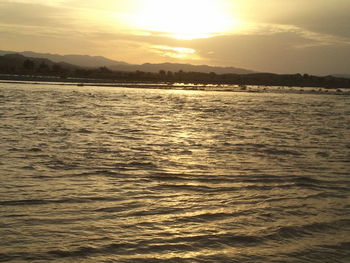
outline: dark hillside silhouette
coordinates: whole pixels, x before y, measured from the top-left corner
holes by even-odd
[[[55,63],[47,59],[41,58],[26,57],[22,55],[18,54],[7,54],[0,57],[0,74],[8,74],[31,75],[38,75],[36,74],[45,75],[61,76],[68,75],[73,70],[77,69],[79,67],[65,63]]]
[[[207,73],[214,72],[218,74],[224,74],[228,73],[239,74],[245,74],[254,73],[254,71],[239,68],[231,67],[216,67],[204,65],[178,64],[180,63],[165,63],[155,64],[147,63],[140,65],[134,64],[130,64],[125,62],[112,60],[101,56],[75,55],[65,55],[49,54],[32,52],[30,51],[21,52],[1,51],[0,49],[0,55],[10,54],[15,53],[28,57],[45,58],[57,63],[62,62],[82,67],[89,68],[107,67],[115,71],[136,71],[136,70],[156,73],[160,70],[171,71],[175,72],[180,70],[187,71],[203,72]]]
[[[162,69],[155,73],[137,70],[135,71],[116,71],[106,67],[102,67],[90,69],[76,66],[65,63],[55,63],[47,59],[27,57],[17,54],[8,54],[0,57],[0,74],[8,74],[0,76],[1,79],[11,79],[34,80],[40,76],[41,80],[45,80],[41,77],[51,77],[46,80],[52,80],[52,76],[64,82],[68,77],[70,81],[74,81],[74,78],[84,82],[118,82],[122,81],[137,82],[154,82],[171,83],[178,82],[200,84],[218,84],[253,85],[278,86],[314,87],[337,88],[350,88],[350,79],[331,76],[322,77],[305,74],[285,74],[285,75],[269,73],[237,74],[218,74],[214,72],[208,73],[204,72],[186,71],[181,69],[177,71],[171,71]]]
[[[182,70],[188,72],[190,71],[195,72],[200,72],[207,73],[214,72],[217,74],[247,74],[254,73],[254,71],[239,68],[231,67],[216,67],[205,65],[193,65],[189,64],[169,63],[160,63],[158,64],[146,63],[141,65],[118,65],[109,67],[113,70],[120,71],[134,71],[138,70],[141,71],[157,73],[161,70],[174,72]]]

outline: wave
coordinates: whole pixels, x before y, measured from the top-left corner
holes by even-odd
[[[350,190],[348,162],[348,101],[342,96],[304,94],[302,98],[298,95],[205,92],[95,87],[82,87],[11,84],[16,86],[1,87],[1,116],[0,135],[2,146],[0,150],[1,162],[0,211],[1,261],[18,262],[208,262],[291,262],[295,263],[322,262],[348,262],[350,228],[348,203]]]
[[[52,199],[30,199],[16,200],[0,201],[0,205],[3,206],[28,206],[37,205],[58,204],[67,204],[65,203],[74,204],[84,203],[95,202],[104,202],[117,201],[124,200],[120,197],[88,197],[82,198],[84,197],[80,197],[78,198],[74,198]]]

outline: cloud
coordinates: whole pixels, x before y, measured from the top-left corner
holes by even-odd
[[[307,73],[325,75],[336,72],[348,72],[348,66],[350,63],[350,45],[344,42],[332,41],[316,34],[308,34],[295,28],[294,31],[277,28],[268,30],[254,34],[235,34],[202,39],[190,40],[176,40],[149,32],[150,34],[139,35],[117,34],[108,34],[98,33],[93,37],[96,39],[109,39],[108,43],[127,43],[139,46],[134,53],[140,57],[135,56],[133,62],[138,64],[142,57],[153,62],[163,62],[167,61],[228,66],[233,66],[266,72],[287,73]],[[183,54],[187,49],[189,53]]]
[[[5,2],[0,3],[0,30],[12,25],[16,30],[25,31],[29,30],[35,33],[42,32],[44,35],[49,34],[54,34],[58,31],[62,33],[66,32],[68,37],[73,31],[78,34],[82,34],[96,32],[106,32],[127,31],[128,29],[117,14],[108,10],[79,8],[74,6],[66,6],[58,1],[48,1],[49,4],[42,4],[40,0],[33,3]]]
[[[261,71],[283,73],[291,73],[295,72],[318,74],[329,74],[336,71],[341,72],[348,72],[348,66],[350,62],[350,45],[341,43],[337,44],[325,44],[316,40],[308,38],[297,32],[286,32],[264,35],[234,35],[224,36],[203,40],[196,40],[189,46],[197,50],[199,56],[216,64],[227,65],[233,65],[245,68],[249,68]]]
[[[239,0],[240,3],[239,14],[242,19],[259,23],[264,23],[286,25],[292,25],[308,31],[312,31],[318,33],[331,35],[339,37],[350,37],[350,7],[349,0],[332,0],[334,1],[310,0],[307,1],[303,0],[271,0],[267,1],[255,0]]]
[[[62,8],[52,7],[47,5],[28,3],[4,2],[0,4],[0,24],[21,25],[25,26],[56,27],[62,27],[67,26],[67,18],[70,17],[68,10]]]
[[[195,55],[196,51],[195,50],[190,48],[176,47],[163,46],[155,45],[157,46],[153,46],[154,51],[162,56],[179,59],[189,58],[190,59],[195,59]]]
[[[184,40],[167,37],[165,32],[138,31],[123,24],[123,16],[134,9],[143,0],[102,0],[98,1],[64,0],[1,0],[0,5],[0,49],[23,51],[27,50],[65,54],[69,53],[99,55],[133,63],[156,62],[173,62],[233,66],[256,70],[282,73],[301,72],[299,73],[327,74],[339,72],[349,72],[350,58],[350,6],[347,0],[324,1],[318,0],[265,0],[238,0],[229,2],[234,4],[231,11],[233,15],[246,23],[247,27],[242,31],[204,39]]]

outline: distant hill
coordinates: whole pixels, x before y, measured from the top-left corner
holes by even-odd
[[[5,80],[57,81],[84,82],[107,82],[111,83],[120,82],[136,82],[173,83],[177,82],[203,84],[231,84],[244,86],[245,85],[282,86],[305,87],[322,87],[331,89],[350,88],[350,79],[346,78],[339,78],[332,76],[319,77],[306,74],[291,74],[285,75],[269,73],[233,74],[214,74],[213,67],[205,66],[198,66],[183,64],[173,64],[169,63],[159,64],[127,65],[128,71],[114,70],[105,66],[92,68],[82,67],[63,62],[57,63],[45,58],[26,57],[20,54],[6,54],[0,57],[0,79]],[[148,71],[141,71],[143,69]]]
[[[130,64],[125,62],[112,60],[101,56],[75,55],[62,55],[43,53],[39,53],[28,51],[22,52],[4,51],[0,51],[0,55],[10,54],[13,53],[17,53],[28,57],[45,58],[57,63],[62,62],[75,65],[82,67],[88,67],[92,68],[103,67],[107,67],[112,70],[121,71],[135,71],[137,70],[147,72],[159,72],[160,70],[171,71],[176,72],[181,70],[187,72],[202,72],[207,73],[214,72],[217,74],[248,74],[256,72],[240,68],[230,67],[216,67],[205,65],[193,65],[189,64],[169,63],[165,63],[155,64],[147,63],[140,65],[134,64]]]
[[[49,67],[58,66],[62,68],[68,69],[70,70],[79,68],[78,66],[63,62],[59,62],[57,63],[50,60],[46,58],[28,57],[23,55],[14,53],[15,54],[6,54],[1,56],[1,52],[0,55],[0,67],[2,68],[9,67],[7,68],[14,67],[21,67],[24,65],[25,61],[29,60],[33,62],[32,68],[33,67],[38,67],[41,65],[45,65]]]
[[[332,76],[340,78],[345,78],[350,79],[350,74],[332,74]]]
[[[137,70],[147,72],[158,72],[161,70],[176,72],[181,70],[185,72],[200,72],[207,73],[214,72],[217,74],[247,74],[254,73],[254,71],[239,68],[231,67],[216,67],[205,65],[193,65],[189,64],[169,63],[162,63],[156,64],[146,63],[141,65],[130,65],[132,64],[124,65],[119,65],[109,67],[113,70],[128,71],[135,71]]]
[[[107,58],[100,56],[78,55],[63,55],[44,53],[39,53],[28,51],[21,52],[5,51],[0,51],[0,55],[15,53],[20,54],[27,57],[44,58],[58,63],[63,62],[83,67],[91,67],[93,68],[106,66],[107,67],[119,65],[128,65],[128,63],[117,61],[111,60]]]

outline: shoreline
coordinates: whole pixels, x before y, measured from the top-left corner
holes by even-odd
[[[43,85],[47,84],[59,86],[95,87],[128,88],[153,89],[175,90],[204,91],[229,92],[239,92],[262,93],[278,93],[282,94],[284,93],[301,94],[350,95],[350,89],[315,87],[278,86],[254,85],[221,84],[205,84],[169,82],[135,81],[115,81],[95,79],[86,79],[76,78],[66,79],[51,77],[36,77],[28,76],[0,75],[0,83],[11,84],[26,84]]]

